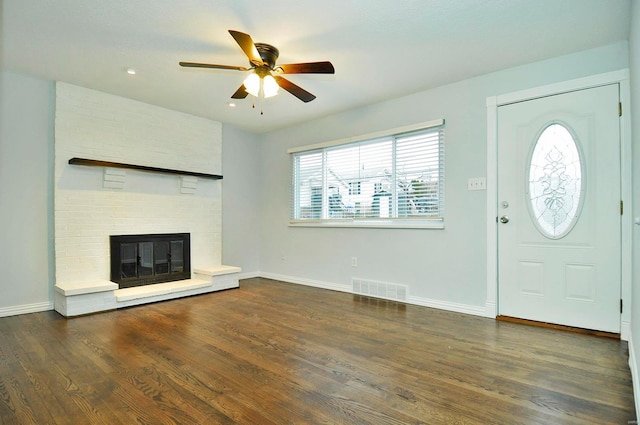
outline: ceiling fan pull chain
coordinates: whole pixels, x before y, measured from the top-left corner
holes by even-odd
[[[261,91],[260,96],[258,99],[260,106],[260,114],[261,116],[264,115],[263,108],[264,110],[264,96],[262,88]]]

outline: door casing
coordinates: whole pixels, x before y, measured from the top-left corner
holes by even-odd
[[[632,177],[632,167],[629,69],[620,70],[543,86],[516,92],[486,98],[487,116],[487,190],[486,196],[487,210],[486,236],[487,240],[487,294],[485,308],[486,316],[496,318],[498,310],[498,262],[497,219],[498,215],[497,182],[497,109],[500,106],[568,92],[617,83],[620,88],[620,99],[622,106],[622,114],[620,118],[621,154],[621,195],[625,211],[621,218],[621,294],[623,306],[621,317],[621,340],[628,340],[630,335],[632,264]]]

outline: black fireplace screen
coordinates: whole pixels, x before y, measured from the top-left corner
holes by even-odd
[[[121,235],[110,236],[111,262],[111,281],[119,284],[120,288],[124,288],[185,279],[190,279],[190,233],[185,233],[171,234]]]

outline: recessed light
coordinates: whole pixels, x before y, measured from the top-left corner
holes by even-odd
[[[126,72],[130,75],[134,75],[136,74],[136,70],[133,68],[127,68]]]
[[[228,106],[232,108],[235,108],[236,106],[236,104],[232,102],[228,102]]]

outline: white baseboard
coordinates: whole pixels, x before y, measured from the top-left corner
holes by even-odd
[[[242,271],[239,275],[239,280],[246,279],[261,277],[259,272],[246,272],[242,273]]]
[[[264,272],[259,272],[259,277],[267,278],[276,280],[280,280],[285,282],[299,284],[318,288],[344,292],[352,293],[352,289],[350,285],[346,285],[327,282],[319,281],[315,280],[284,275],[272,273]]]
[[[632,339],[630,335],[628,341],[629,361],[629,365],[631,372],[632,381],[636,414],[636,417],[640,418],[640,377],[638,376],[637,359]]]
[[[621,340],[626,341],[630,341],[631,335],[631,322],[627,321],[622,321],[621,323],[620,338]]]
[[[406,303],[410,304],[467,314],[473,315],[487,317],[487,313],[485,308],[481,307],[430,299],[414,296],[409,296]],[[339,284],[302,278],[265,272],[259,272],[259,277],[261,277],[319,288],[349,293],[353,293],[352,285]]]
[[[487,302],[485,308],[485,317],[490,318],[494,318],[494,320],[497,316],[497,304],[494,302]]]
[[[436,300],[413,296],[409,296],[408,303],[411,304],[443,310],[478,316],[487,317],[486,309],[482,307],[456,303],[446,301]]]
[[[37,303],[15,306],[0,308],[0,317],[5,317],[24,314],[46,311],[53,310],[53,302],[40,302],[42,303]]]

